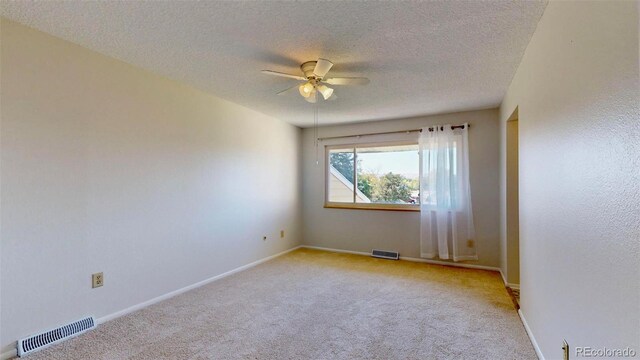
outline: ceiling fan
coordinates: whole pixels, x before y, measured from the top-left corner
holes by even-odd
[[[318,98],[317,93],[321,94],[324,100],[335,99],[334,89],[327,86],[326,84],[333,85],[365,85],[369,83],[369,79],[362,77],[341,77],[325,78],[325,77],[334,64],[331,61],[321,58],[316,61],[310,61],[303,63],[300,67],[304,75],[298,75],[290,74],[268,70],[261,70],[265,74],[279,76],[304,81],[304,83],[296,85],[278,93],[280,95],[287,93],[292,90],[297,88],[300,94],[307,101],[314,104]]]

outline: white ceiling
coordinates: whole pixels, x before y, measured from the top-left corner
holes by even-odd
[[[346,2],[268,2],[169,1],[165,2],[145,1],[66,2],[56,1],[2,1],[3,16],[102,53],[190,85],[210,93],[302,127],[312,126],[312,106],[295,93],[278,97],[276,93],[295,84],[295,80],[268,76],[260,73],[262,68],[299,74],[299,63],[323,57],[336,63],[329,76],[364,76],[372,79],[368,86],[336,87],[337,100],[320,104],[320,124],[389,119],[493,107],[500,103],[546,5],[546,1]]]

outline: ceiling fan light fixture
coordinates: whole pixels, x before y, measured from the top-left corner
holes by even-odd
[[[314,90],[314,88],[313,84],[310,83],[312,82],[307,82],[301,85],[300,84],[299,91],[302,97],[308,98]]]
[[[323,84],[319,86],[318,85],[317,89],[322,95],[325,100],[328,100],[332,95],[334,91],[334,89],[330,88]]]
[[[314,88],[312,91],[312,92],[305,97],[305,100],[310,103],[316,103],[317,99],[317,92]]]

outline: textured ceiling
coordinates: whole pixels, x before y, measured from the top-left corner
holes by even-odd
[[[278,97],[276,93],[295,84],[295,80],[268,76],[260,73],[262,68],[299,74],[299,63],[323,57],[336,63],[329,76],[364,76],[372,79],[368,86],[336,87],[337,100],[319,104],[321,124],[387,119],[493,107],[499,105],[546,5],[546,1],[346,2],[202,2],[108,1],[103,2],[19,1],[10,2],[2,0],[3,16],[102,53],[190,85],[218,96],[303,127],[312,125],[312,106],[295,93]]]

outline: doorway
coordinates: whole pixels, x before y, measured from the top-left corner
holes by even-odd
[[[519,126],[518,109],[516,109],[507,122],[506,131],[506,218],[507,252],[506,256],[507,260],[507,283],[512,289],[519,290],[520,280],[519,236],[519,134]]]

